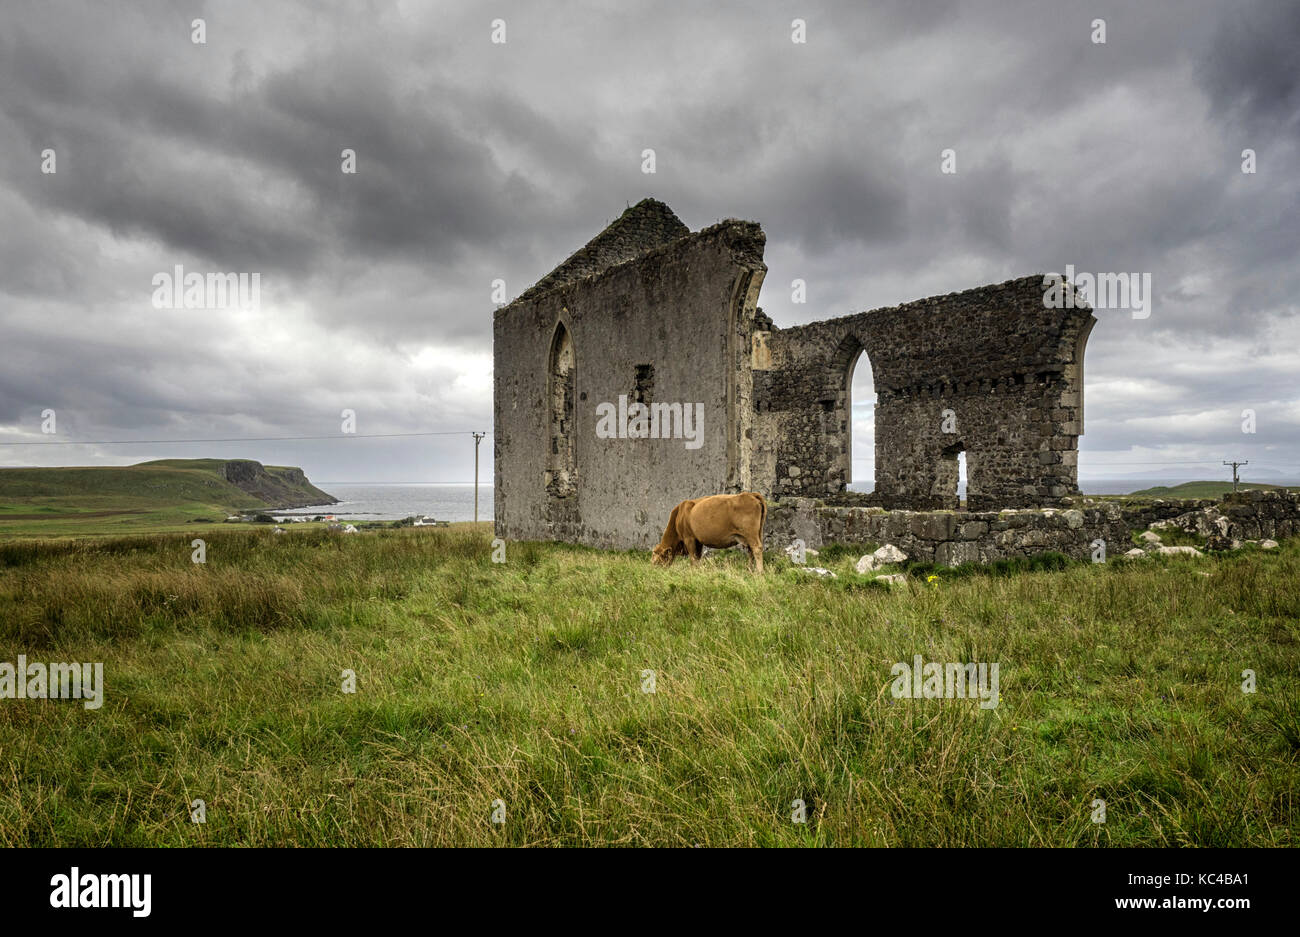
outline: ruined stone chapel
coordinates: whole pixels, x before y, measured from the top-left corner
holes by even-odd
[[[1077,444],[1084,420],[1083,350],[1095,319],[1087,307],[1046,308],[1043,274],[793,327],[777,329],[756,305],[763,280],[765,235],[757,223],[730,219],[692,233],[663,202],[647,199],[630,208],[589,243],[494,315],[495,529],[506,539],[562,540],[612,548],[646,548],[656,543],[672,507],[685,497],[755,489],[771,500],[799,497],[916,511],[958,509],[958,457],[965,453],[968,511],[1054,506],[1077,494]],[[870,495],[852,494],[851,388],[854,364],[866,353],[875,386],[875,489]]]

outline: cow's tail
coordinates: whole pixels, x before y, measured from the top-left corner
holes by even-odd
[[[765,527],[766,511],[766,504],[765,500],[761,494],[757,492],[752,492],[759,501],[760,505],[760,538]]]

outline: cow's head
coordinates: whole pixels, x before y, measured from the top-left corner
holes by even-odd
[[[652,565],[670,566],[676,557],[688,555],[684,542],[679,540],[670,547],[662,542],[652,550]]]
[[[678,520],[683,508],[688,502],[681,502],[672,511],[660,542],[652,551],[652,565],[670,566],[677,555],[686,555],[686,548],[678,528]]]

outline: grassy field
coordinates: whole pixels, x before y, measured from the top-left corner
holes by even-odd
[[[715,553],[699,568],[652,569],[645,553],[604,553],[566,545],[509,544],[505,564],[492,564],[489,525],[352,534],[238,529],[211,533],[205,566],[194,565],[186,536],[0,543],[0,660],[103,661],[107,693],[101,710],[64,700],[0,699],[0,845],[863,845],[884,846],[1059,845],[1297,846],[1300,842],[1300,543],[1200,559],[1151,559],[1098,566],[1045,559],[1040,570],[918,570],[906,585],[888,589],[851,574],[856,551],[825,549],[817,561],[842,575],[821,581],[775,557],[763,578],[745,573],[741,556]],[[972,700],[893,699],[890,666],[918,654],[931,661],[1000,663],[1000,706],[983,710]],[[190,823],[188,804],[204,799],[207,823]],[[1258,693],[1242,693],[1242,672],[1258,673]],[[794,800],[807,804],[807,823],[791,822]],[[343,670],[356,671],[356,693],[342,692]],[[489,822],[495,800],[504,801],[505,824]],[[1093,823],[1094,800],[1106,801],[1106,822]]]

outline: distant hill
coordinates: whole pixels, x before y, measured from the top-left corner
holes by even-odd
[[[1231,481],[1190,481],[1172,487],[1158,486],[1131,492],[1130,496],[1175,499],[1205,499],[1221,497],[1234,489]],[[1300,489],[1263,483],[1254,483],[1240,482],[1237,490],[1271,490],[1275,489],[1296,490]]]
[[[29,535],[113,532],[174,528],[200,520],[217,522],[230,513],[269,510],[338,503],[334,497],[312,485],[299,467],[265,466],[253,460],[173,459],[120,467],[56,467],[0,469],[0,534]]]
[[[301,468],[295,467],[263,465],[257,461],[237,459],[232,460],[204,459],[191,460],[177,459],[146,462],[129,468],[135,470],[153,468],[214,475],[245,494],[261,502],[262,506],[282,509],[312,505],[339,503],[337,499],[312,485]]]

